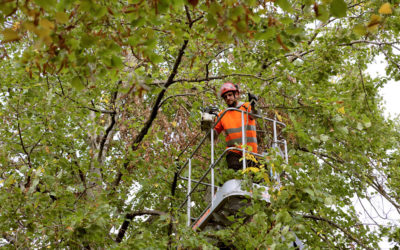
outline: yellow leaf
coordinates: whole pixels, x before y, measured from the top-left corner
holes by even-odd
[[[281,123],[282,121],[282,117],[276,112],[278,111],[274,111],[276,116]]]
[[[15,41],[20,39],[19,34],[18,36],[18,32],[17,32],[12,29],[5,29],[0,33],[2,34],[4,38],[2,39],[3,43]]]
[[[383,6],[382,4],[379,10],[379,13],[382,14],[392,14],[392,11],[390,3],[386,2],[388,3],[384,3]]]
[[[258,163],[258,162],[255,157],[254,155],[246,153],[246,159],[249,160],[254,161],[252,162]]]
[[[69,19],[68,14],[67,14],[64,12],[58,12],[55,14],[55,18],[57,22],[63,24],[67,23]]]
[[[54,29],[55,26],[53,22],[52,22],[47,19],[41,19],[39,22],[40,26],[41,26],[47,29]]]
[[[375,31],[377,30],[379,25],[381,21],[381,16],[375,14],[374,13],[371,17],[370,21],[367,26],[367,28],[370,32]]]
[[[248,170],[255,173],[259,172],[259,168],[253,167],[249,167],[245,170],[250,169]]]
[[[174,121],[171,123],[174,128],[177,126],[177,122]]]
[[[246,168],[246,169],[242,171],[242,174],[248,173],[249,172],[253,172],[255,173],[259,172],[259,169],[255,167],[250,167]]]
[[[341,106],[338,110],[339,113],[344,114],[345,114],[345,110],[343,105],[342,108]]]
[[[17,21],[17,22],[14,23],[12,27],[12,30],[16,31],[17,30],[21,27],[20,26],[21,23]]]
[[[262,175],[264,179],[267,184],[270,184],[270,182],[268,174],[264,173],[262,174],[264,175]]]

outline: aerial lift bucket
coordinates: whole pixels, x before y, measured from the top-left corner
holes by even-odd
[[[259,154],[247,151],[245,148],[239,148],[233,147],[225,149],[223,153],[214,161],[214,127],[218,122],[227,112],[232,110],[237,112],[241,112],[242,122],[242,145],[246,144],[244,116],[250,114],[246,111],[234,108],[227,108],[219,117],[206,135],[191,154],[179,170],[178,175],[180,179],[187,181],[187,194],[184,201],[180,206],[181,210],[186,204],[187,212],[187,225],[196,230],[219,230],[233,223],[227,217],[237,214],[240,209],[248,205],[248,199],[253,199],[253,194],[252,190],[257,189],[261,191],[260,199],[270,204],[270,197],[268,187],[253,183],[249,191],[243,188],[243,180],[237,180],[235,179],[226,181],[221,187],[215,185],[214,168],[221,160],[226,153],[230,150],[242,151],[242,155],[251,154],[258,158],[265,157],[265,154]],[[192,160],[194,156],[210,136],[211,138],[211,161],[208,168],[199,180],[192,179]],[[200,185],[205,185],[211,187],[211,200],[207,206],[198,217],[192,217],[191,209],[192,205],[192,195],[197,190]],[[273,132],[272,143],[271,147],[277,151],[287,163],[288,161],[287,144],[285,139],[278,139],[277,126],[286,127],[282,122],[259,115],[252,114],[253,117],[272,123]],[[279,173],[273,173],[271,169],[270,176],[277,184],[272,188],[281,188]],[[304,247],[301,241],[295,236],[296,240],[293,242],[293,246],[303,250]],[[188,170],[188,176],[184,177],[180,175],[187,166]],[[243,170],[246,169],[247,160],[243,160]],[[205,182],[207,176],[209,176],[210,183]]]

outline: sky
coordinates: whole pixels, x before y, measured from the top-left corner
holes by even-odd
[[[398,115],[400,115],[400,81],[391,80],[380,89],[380,93],[383,97],[384,100],[382,104],[385,109],[385,115],[388,119],[389,117],[393,118]],[[384,57],[380,54],[373,63],[370,64],[368,68],[368,72],[372,77],[379,76],[386,76],[385,69],[386,64],[382,62],[384,61]]]

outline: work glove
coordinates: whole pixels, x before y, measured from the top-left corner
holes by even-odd
[[[254,108],[255,103],[258,101],[258,97],[253,94],[249,93],[248,94],[248,99],[251,104],[252,107]]]
[[[202,108],[201,119],[201,130],[203,131],[209,131],[214,123],[216,115],[217,117],[218,112],[218,108],[209,106],[211,107]]]

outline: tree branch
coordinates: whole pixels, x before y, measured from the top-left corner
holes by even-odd
[[[227,48],[225,48],[216,53],[213,58],[208,61],[206,65],[206,76],[205,78],[207,82],[209,78],[209,66],[214,59],[216,58],[222,53],[231,48],[229,47]]]
[[[312,219],[316,221],[322,221],[326,222],[330,225],[334,227],[335,227],[341,231],[349,238],[361,246],[366,249],[370,249],[373,250],[362,242],[358,239],[353,236],[349,231],[330,220],[322,217],[311,215],[303,215],[303,218],[307,218]]]
[[[116,114],[116,112],[114,109],[114,113],[111,114],[111,121],[105,132],[105,133],[102,138],[100,144],[98,156],[98,162],[102,162],[102,158],[105,144],[107,140],[109,134],[112,130],[116,122],[115,118]],[[121,79],[117,84],[117,88],[112,97],[111,103],[115,108],[115,104],[118,93],[118,89],[119,87],[122,83]]]
[[[193,94],[188,93],[184,94],[180,94],[169,96],[162,100],[159,105],[159,107],[160,109],[162,105],[169,99],[177,97],[190,96],[196,96],[196,94]]]
[[[382,52],[388,60],[396,66],[399,71],[400,69],[400,65],[394,61],[392,59],[382,48],[381,46],[380,48]]]
[[[155,215],[159,216],[163,215],[167,215],[167,213],[161,211],[153,210],[140,210],[142,211],[138,211],[128,214],[126,214],[125,219],[125,220],[119,230],[117,237],[115,241],[118,243],[120,243],[124,237],[125,234],[127,229],[128,229],[130,223],[136,216],[149,215]]]
[[[66,95],[63,88],[61,80],[57,76],[60,86],[61,90],[61,94],[56,92],[54,93],[56,94],[65,98],[66,98],[74,103],[79,105],[78,108],[81,108],[88,109],[95,112],[100,113],[111,114],[115,114],[116,112],[114,111],[102,110],[85,106],[86,105],[83,105],[77,101]]]
[[[365,94],[364,99],[369,111],[370,111],[371,115],[372,113],[372,112],[367,99],[367,93],[365,87],[364,80],[361,68],[359,64],[358,65],[359,72],[360,74],[360,78],[362,85],[364,93]]]
[[[391,46],[396,49],[399,50],[400,50],[400,49],[393,45],[396,44],[400,44],[400,42],[396,41],[397,42],[380,42],[376,41],[362,40],[356,40],[348,43],[343,43],[338,45],[341,46],[350,46],[356,44],[362,44],[360,43],[368,44],[379,45],[377,46],[387,45]]]
[[[263,78],[255,75],[238,73],[234,73],[232,74],[224,75],[220,76],[216,76],[203,78],[187,79],[178,79],[173,81],[174,83],[179,82],[202,82],[212,80],[218,80],[236,76],[243,77],[248,77],[258,79],[264,81],[270,81],[276,79],[276,77],[268,78]],[[155,84],[157,83],[152,83]]]
[[[365,178],[355,171],[354,171],[349,170],[352,172],[345,174],[349,177],[353,177],[354,176],[361,181],[367,179],[367,184],[371,186],[373,188],[380,194],[389,202],[392,204],[399,214],[400,214],[400,205],[395,202],[389,195],[385,190],[383,186],[375,181],[375,178],[372,176],[365,176]],[[311,151],[306,148],[305,148],[298,146],[297,149],[313,154],[320,157],[323,161],[337,171],[341,173],[345,172],[332,164],[326,161],[323,157],[327,158],[331,160],[339,163],[343,165],[347,162],[337,156],[337,158],[330,156],[326,154],[320,153],[313,151]]]
[[[154,104],[150,115],[148,119],[139,133],[133,142],[132,146],[132,150],[135,151],[137,148],[139,143],[143,140],[144,136],[148,133],[148,131],[156,117],[158,113],[160,103],[161,103],[163,97],[164,97],[165,93],[169,86],[170,86],[174,83],[174,77],[176,76],[178,68],[180,64],[189,40],[185,40],[181,48],[178,53],[178,55],[175,61],[173,68],[169,77],[165,84],[164,83],[163,88],[159,94]]]

